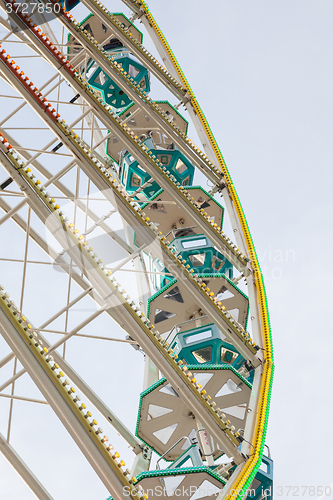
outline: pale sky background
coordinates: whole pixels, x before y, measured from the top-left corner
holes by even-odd
[[[330,379],[332,342],[330,316],[332,265],[332,107],[332,33],[333,5],[330,0],[282,0],[270,2],[251,0],[169,1],[149,0],[149,7],[167,38],[204,111],[225,158],[245,212],[264,273],[273,333],[276,368],[267,443],[270,447],[275,467],[274,486],[329,486],[333,484],[332,441],[331,425],[333,402]],[[49,409],[22,403],[15,405],[13,444],[56,499],[104,500],[107,493]],[[116,343],[109,352],[102,344],[98,350],[87,349],[87,341],[75,340],[80,357],[69,358],[75,367],[99,393],[133,431],[136,418],[138,396],[142,385],[142,357],[128,346],[122,364],[117,361],[123,352]],[[30,500],[35,498],[0,455],[0,500]],[[119,0],[105,3],[111,11],[129,11]],[[126,453],[126,445],[115,434],[110,441],[120,444],[129,465],[133,455]],[[7,402],[0,401],[0,419],[5,421],[8,409]],[[28,382],[22,381],[22,388],[30,388],[30,395],[38,394]],[[101,331],[111,325],[100,318]],[[43,322],[43,307],[38,318],[32,318],[37,323]],[[1,382],[11,375],[9,371],[1,373]],[[0,431],[4,434],[7,430],[0,420]],[[47,455],[52,455],[52,467],[48,465]],[[147,36],[143,44],[152,50]],[[306,493],[303,498],[317,498]],[[10,274],[6,278],[10,288]]]

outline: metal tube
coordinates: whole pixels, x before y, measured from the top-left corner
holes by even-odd
[[[62,339],[58,341],[49,348],[49,352],[51,352],[58,348],[60,346],[79,331],[80,330],[92,321],[98,316],[105,311],[108,306],[106,305],[96,311],[90,316],[76,327],[65,335]]]
[[[26,198],[19,203],[19,204],[14,207],[3,216],[0,220],[0,225],[1,225],[9,219],[21,209],[27,202]]]
[[[10,394],[0,394],[0,397],[8,398],[18,400],[24,401],[37,403],[44,404],[48,405],[48,402],[46,401],[29,398]]]
[[[7,443],[3,435],[0,433],[0,451],[24,481],[39,500],[53,500],[53,498],[42,485],[12,447],[12,446]]]
[[[15,357],[15,355],[12,351],[12,353],[10,353],[1,360],[0,361],[0,368],[1,368],[7,364],[9,362]]]
[[[76,162],[74,159],[72,162],[71,162],[62,169],[56,174],[44,183],[44,187],[47,187],[55,181],[57,180],[64,175],[72,168],[75,166]]]
[[[48,320],[42,324],[38,330],[45,329],[46,325],[47,326],[60,316],[67,310],[88,294],[93,290],[93,286],[90,286],[68,304],[61,309],[61,310],[56,313]]]
[[[11,385],[13,381],[17,380],[20,376],[24,374],[27,371],[24,369],[22,369],[14,375],[4,383],[0,386],[0,392],[6,388],[10,385]]]
[[[68,404],[52,380],[47,374],[42,366],[9,319],[1,309],[0,314],[0,319],[2,330],[2,335],[9,346],[18,357],[20,361],[57,416],[89,462],[103,483],[115,500],[123,500],[123,483],[115,472],[112,465],[101,451],[89,433],[81,423],[74,411]]]
[[[147,247],[147,244],[142,244],[141,247],[134,252],[117,265],[116,267],[112,269],[112,274],[113,274],[119,270],[128,262],[138,256],[143,249]]]
[[[58,141],[58,138],[56,137],[53,139],[43,148],[42,152],[38,153],[37,153],[28,160],[30,161],[27,161],[26,166],[27,166],[32,163],[33,163],[33,161],[43,154],[43,150],[45,150],[52,146],[54,143]],[[90,111],[91,111],[89,107],[85,112],[70,125],[70,129],[71,128],[84,118]]]
[[[183,436],[175,443],[157,460],[156,465],[156,469],[160,469],[159,464],[160,460],[162,459],[174,448],[183,440],[188,440],[191,447],[192,444],[188,436]]]

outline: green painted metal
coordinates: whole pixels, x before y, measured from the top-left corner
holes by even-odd
[[[205,366],[209,364],[220,364],[224,363],[229,364],[238,371],[245,361],[233,345],[223,340],[224,337],[215,325],[212,323],[196,328],[176,333],[173,338],[169,341],[171,347],[182,361],[188,364],[199,364]]]
[[[101,98],[115,110],[119,110],[127,107],[132,102],[122,89],[107,75],[102,70],[94,61],[90,61],[88,65],[87,76],[88,83],[100,94]],[[141,89],[147,93],[150,91],[150,83],[147,69],[134,59],[130,54],[128,50],[121,46],[118,46],[117,42],[112,42],[103,47],[123,68],[133,79],[135,83],[139,85]]]
[[[174,247],[177,253],[180,253],[183,260],[198,274],[203,274],[207,273],[216,274],[221,273],[225,274],[228,278],[232,279],[233,275],[233,266],[212,244],[208,238],[203,234],[175,238],[171,243]]]
[[[194,467],[198,467],[203,466],[202,459],[197,444],[193,444],[186,449],[183,454],[178,457],[168,468],[169,469],[173,469],[182,467],[189,459],[192,463],[193,468]]]
[[[252,388],[252,386],[249,381],[242,376],[238,372],[232,365],[226,364],[212,364],[210,363],[205,365],[193,364],[187,365],[188,370],[199,371],[206,371],[210,369],[219,370],[227,370],[231,371],[238,376],[241,381],[249,387]],[[135,434],[141,441],[158,455],[161,456],[158,452],[138,435],[138,429],[139,427],[141,410],[143,398],[162,385],[168,380],[164,377],[163,377],[153,384],[140,394],[139,406],[138,411]],[[181,470],[186,470],[182,468]]]
[[[182,186],[187,186],[192,185],[194,173],[194,167],[179,150],[174,148],[170,149],[155,149],[155,145],[152,139],[148,137],[143,142],[153,154],[161,163],[174,177]],[[120,181],[130,195],[136,191],[144,184],[149,181],[150,176],[139,164],[130,153],[127,152],[121,159],[121,164]],[[150,200],[155,196],[160,187],[156,181],[151,181],[141,192]]]
[[[140,473],[137,478],[138,482],[144,478],[157,477],[161,477],[174,476],[188,474],[193,474],[201,472],[204,472],[208,474],[212,477],[218,480],[223,486],[227,482],[220,476],[208,467],[204,466],[199,467],[189,467],[170,469],[159,470]]]

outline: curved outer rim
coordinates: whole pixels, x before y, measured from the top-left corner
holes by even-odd
[[[235,209],[245,242],[248,254],[252,264],[256,294],[256,301],[260,312],[262,341],[265,351],[265,362],[263,366],[262,378],[259,389],[257,416],[251,440],[254,447],[254,451],[236,479],[232,489],[233,495],[229,490],[225,500],[231,500],[235,498],[243,498],[243,493],[251,484],[256,473],[260,466],[265,443],[274,370],[274,362],[273,349],[267,298],[262,274],[250,231],[244,212],[222,154],[201,108],[182,70],[165,37],[144,1],[131,0],[143,12],[152,28],[167,52],[170,60],[182,84],[187,91],[191,104],[203,127],[210,145],[214,151],[220,167],[224,174],[230,196]]]

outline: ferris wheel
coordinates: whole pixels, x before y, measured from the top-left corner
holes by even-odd
[[[272,498],[273,462],[265,442],[274,366],[268,307],[261,270],[242,206],[222,155],[203,112],[166,39],[145,2],[137,0],[122,0],[126,13],[110,2],[107,8],[99,0],[29,1],[2,0],[0,63],[1,88],[0,145],[0,266],[1,270],[0,317],[0,412],[1,418],[0,451],[32,492],[26,499],[91,498],[135,499],[169,497],[191,500]]]

